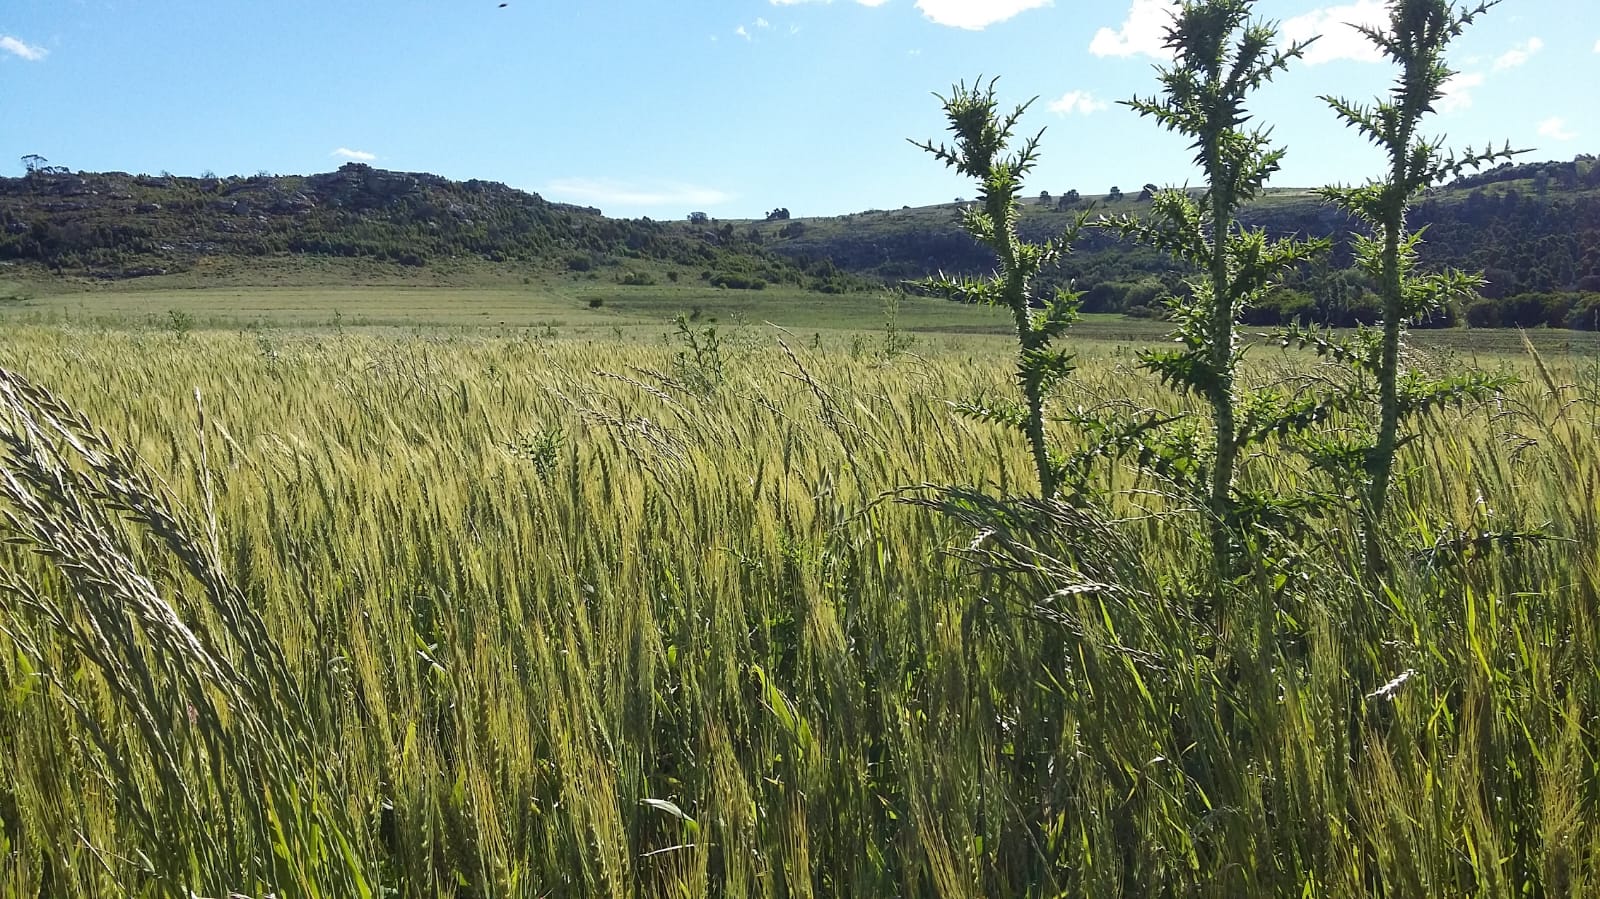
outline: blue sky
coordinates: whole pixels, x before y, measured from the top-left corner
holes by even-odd
[[[0,174],[21,174],[20,156],[34,152],[76,170],[236,174],[325,172],[354,157],[380,167],[500,181],[556,199],[598,206],[613,215],[676,218],[698,209],[720,217],[753,216],[781,205],[802,216],[951,201],[972,187],[905,142],[941,135],[943,124],[933,93],[980,74],[1001,76],[999,91],[1009,103],[1039,97],[1026,124],[1047,129],[1043,159],[1029,190],[1101,192],[1191,179],[1183,142],[1141,120],[1115,101],[1154,91],[1164,0],[591,0],[581,3],[548,0],[429,0],[5,0],[0,13]],[[1462,73],[1431,128],[1456,144],[1510,141],[1547,160],[1600,151],[1600,3],[1595,0],[1506,0],[1454,45],[1451,60]],[[1314,98],[1328,92],[1364,99],[1384,89],[1391,73],[1343,23],[1381,18],[1377,0],[1260,0],[1257,11],[1296,37],[1324,34],[1308,60],[1261,93],[1256,109],[1290,151],[1278,187],[1364,179],[1380,160]]]

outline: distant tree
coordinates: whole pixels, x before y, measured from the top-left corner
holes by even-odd
[[[1052,199],[1051,194],[1047,191],[1040,191],[1039,200],[1040,205],[1048,205]]]
[[[687,218],[689,223],[697,225],[703,225],[708,224],[710,220],[708,214],[702,211],[690,212]]]
[[[30,154],[20,158],[28,174],[49,175],[69,175],[71,170],[64,166],[51,166],[46,158],[36,154]]]
[[[1066,210],[1077,204],[1081,198],[1079,191],[1075,189],[1071,189],[1059,197],[1057,204],[1058,210]]]
[[[766,221],[788,221],[791,217],[791,212],[786,208],[777,208],[767,214]]]
[[[1118,186],[1112,186],[1108,194],[1108,199],[1113,202],[1119,201],[1122,197],[1122,192]]]
[[[1152,183],[1146,183],[1143,187],[1138,199],[1142,202],[1148,202],[1152,200],[1154,196],[1158,191],[1159,187]]]

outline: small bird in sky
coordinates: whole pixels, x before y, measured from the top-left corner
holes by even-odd
[[[499,4],[499,8],[506,8],[510,5],[508,3],[503,2]]]

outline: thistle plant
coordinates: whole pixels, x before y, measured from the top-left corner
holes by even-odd
[[[949,167],[978,181],[978,202],[963,208],[962,225],[973,238],[997,254],[997,272],[988,278],[937,276],[918,283],[920,287],[964,302],[1000,306],[1010,310],[1017,338],[1016,379],[1023,403],[968,403],[962,408],[967,414],[1008,426],[1024,435],[1028,441],[1043,498],[1053,498],[1061,487],[1066,468],[1053,455],[1047,440],[1044,405],[1051,388],[1073,372],[1073,356],[1053,345],[1078,318],[1078,293],[1057,289],[1047,296],[1037,290],[1035,280],[1040,273],[1061,262],[1085,220],[1080,216],[1063,236],[1040,244],[1023,240],[1017,231],[1024,180],[1037,163],[1043,129],[1010,152],[1018,124],[1034,100],[1023,103],[1002,117],[994,89],[997,78],[984,83],[980,79],[971,86],[959,82],[948,97],[940,96],[954,141],[953,145],[911,141]]]
[[[1163,95],[1124,103],[1164,128],[1188,137],[1207,186],[1196,195],[1184,189],[1167,189],[1154,196],[1149,217],[1119,216],[1101,222],[1124,236],[1166,252],[1201,272],[1188,282],[1189,292],[1167,301],[1180,349],[1143,352],[1140,363],[1170,388],[1202,399],[1211,410],[1211,446],[1198,449],[1200,458],[1188,458],[1187,442],[1168,442],[1144,455],[1200,494],[1209,523],[1213,567],[1220,578],[1231,573],[1244,509],[1271,507],[1272,498],[1258,497],[1241,504],[1234,486],[1241,453],[1250,445],[1307,425],[1326,411],[1300,402],[1257,404],[1243,417],[1236,375],[1243,352],[1236,332],[1242,312],[1276,285],[1282,275],[1326,248],[1326,241],[1270,240],[1263,231],[1239,226],[1238,211],[1255,198],[1280,166],[1285,150],[1273,147],[1266,129],[1244,130],[1249,96],[1303,54],[1308,42],[1277,50],[1275,27],[1251,19],[1252,0],[1185,2],[1166,34],[1165,46],[1174,53],[1174,64],[1157,68]]]
[[[1286,343],[1308,346],[1343,361],[1376,383],[1377,431],[1358,445],[1325,445],[1319,455],[1326,467],[1344,468],[1358,480],[1366,523],[1368,565],[1380,565],[1377,532],[1387,508],[1397,450],[1411,437],[1401,433],[1404,420],[1442,404],[1483,398],[1509,384],[1505,377],[1477,373],[1437,378],[1401,363],[1406,324],[1475,294],[1483,282],[1480,273],[1422,271],[1417,257],[1422,233],[1407,231],[1408,206],[1420,193],[1447,179],[1517,154],[1509,146],[1457,153],[1443,149],[1442,141],[1419,135],[1421,124],[1444,94],[1445,84],[1457,73],[1443,61],[1446,46],[1499,0],[1463,8],[1448,0],[1392,0],[1388,27],[1356,26],[1399,71],[1388,97],[1363,105],[1336,97],[1322,97],[1342,120],[1383,151],[1389,167],[1382,178],[1360,186],[1323,188],[1321,195],[1364,224],[1371,233],[1355,235],[1356,262],[1374,281],[1383,306],[1381,327],[1340,343],[1294,328],[1283,333]]]

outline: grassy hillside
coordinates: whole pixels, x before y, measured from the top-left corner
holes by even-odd
[[[610,219],[599,210],[560,204],[499,184],[386,171],[354,163],[322,175],[203,178],[39,171],[0,182],[0,300],[15,306],[34,297],[113,286],[147,289],[355,286],[472,289],[550,288],[564,297],[688,296],[691,305],[733,290],[843,294],[945,271],[987,272],[994,260],[959,228],[957,204],[865,212],[828,218],[692,223]],[[1417,206],[1412,221],[1427,228],[1425,263],[1486,271],[1485,301],[1433,323],[1600,328],[1600,168],[1591,156],[1568,162],[1504,166],[1440,189]],[[1331,235],[1337,242],[1327,263],[1297,276],[1280,296],[1253,313],[1253,325],[1301,317],[1344,326],[1374,319],[1377,305],[1363,281],[1348,271],[1350,221],[1307,189],[1273,189],[1247,211],[1246,221],[1276,234]],[[1182,273],[1159,252],[1123,244],[1092,228],[1054,279],[1083,289],[1088,312],[1156,316],[1162,295],[1181,288]],[[1032,240],[1063,231],[1081,212],[1136,213],[1149,206],[1138,191],[1119,196],[1049,196],[1025,205],[1022,232]]]
[[[196,178],[40,170],[16,179],[0,179],[0,260],[23,275],[107,281],[182,275],[213,284],[212,274],[225,269],[237,277],[298,267],[317,268],[323,260],[356,260],[387,270],[382,277],[399,280],[393,269],[427,271],[422,280],[465,267],[514,266],[525,271],[569,271],[630,285],[693,279],[738,290],[783,285],[841,293],[862,286],[825,265],[808,271],[789,258],[775,256],[733,229],[607,218],[595,209],[548,202],[538,195],[483,181],[456,182],[434,175],[386,171],[355,163],[321,175]]]
[[[1519,310],[1517,320],[1484,319],[1480,324],[1564,324],[1588,294],[1600,293],[1600,168],[1593,156],[1582,156],[1572,161],[1503,166],[1459,181],[1428,196],[1413,210],[1413,226],[1427,229],[1422,258],[1427,265],[1485,271],[1489,282],[1484,292],[1498,310],[1520,295],[1567,296],[1565,308],[1556,300],[1541,302],[1537,310]],[[847,271],[892,280],[921,278],[938,271],[973,273],[991,270],[994,258],[960,230],[958,203],[938,206],[869,211],[838,217],[754,223],[775,251],[799,259],[825,257]],[[1290,287],[1299,293],[1289,299],[1321,320],[1344,325],[1371,319],[1377,310],[1363,284],[1344,272],[1350,260],[1348,235],[1357,225],[1307,189],[1271,189],[1245,212],[1244,222],[1278,235],[1333,236],[1337,244],[1325,267],[1305,273]],[[1147,248],[1132,247],[1091,229],[1056,278],[1089,291],[1085,307],[1093,311],[1147,311],[1163,291],[1176,288],[1181,274],[1169,259]],[[1020,231],[1034,241],[1064,231],[1079,213],[1135,214],[1149,207],[1136,191],[1117,196],[1087,196],[1065,203],[1059,195],[1026,204]]]

